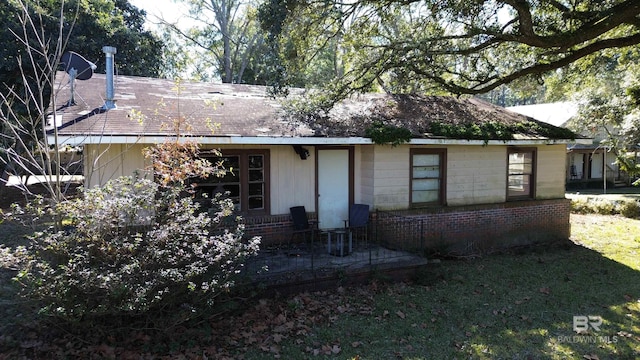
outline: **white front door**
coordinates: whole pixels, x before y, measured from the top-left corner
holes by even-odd
[[[318,151],[318,214],[319,228],[324,229],[339,228],[344,226],[344,220],[348,220],[349,210],[349,149],[322,149]]]
[[[603,153],[594,153],[593,155],[592,153],[591,164],[591,171],[590,178],[595,179],[602,179],[603,177]]]

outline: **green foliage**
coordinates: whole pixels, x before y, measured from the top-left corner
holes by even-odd
[[[392,125],[386,124],[380,121],[376,121],[371,124],[371,126],[365,129],[365,136],[372,139],[373,143],[378,144],[389,144],[395,147],[401,144],[409,142],[412,136],[410,130]]]
[[[636,218],[640,217],[640,204],[635,200],[625,200],[617,201],[601,199],[602,200],[584,199],[574,199],[571,203],[571,212],[580,214],[621,215],[628,218]]]
[[[592,213],[592,211],[589,205],[589,201],[581,199],[571,200],[571,212],[579,214],[585,214]]]
[[[481,123],[471,123],[453,124],[441,122],[431,122],[429,130],[433,135],[456,139],[495,140],[512,140],[515,134],[528,134],[555,139],[575,139],[576,135],[568,129],[555,127],[531,121],[526,121],[513,124],[507,124],[495,121]]]
[[[617,211],[623,216],[629,218],[639,218],[640,216],[640,204],[636,201],[626,201],[619,203],[617,206]]]
[[[367,89],[376,89],[394,93],[449,91],[458,94],[480,94],[521,79],[521,85],[542,83],[544,75],[591,55],[595,59],[609,48],[615,53],[639,43],[638,26],[626,20],[635,18],[640,11],[632,2],[605,2],[593,0],[578,0],[571,7],[551,6],[546,2],[510,2],[453,0],[449,1],[427,0],[415,2],[397,1],[355,1],[348,4],[332,1],[269,0],[259,9],[262,26],[270,32],[269,38],[279,42],[280,61],[290,74],[318,64],[313,61],[323,50],[332,49],[336,78],[328,82],[344,96]]]
[[[452,124],[441,122],[431,122],[429,130],[434,136],[442,136],[447,138],[460,139],[493,140],[509,140],[513,138],[513,130],[503,124],[498,122],[476,123]]]
[[[257,18],[256,2],[232,0],[221,2],[215,2],[188,0],[179,0],[188,7],[192,20],[189,28],[184,28],[166,23],[164,27],[165,34],[173,37],[169,41],[169,49],[165,54],[169,65],[167,70],[169,74],[175,73],[176,69],[171,69],[172,65],[182,66],[181,62],[187,61],[189,66],[182,68],[188,77],[202,81],[221,81],[225,83],[236,83],[266,85],[278,76],[278,62],[273,60],[275,54],[270,47],[273,43],[268,42]]]
[[[616,204],[612,202],[604,200],[602,201],[596,202],[594,205],[595,210],[598,214],[605,215],[611,215],[616,213]]]
[[[636,106],[640,106],[640,85],[639,87],[638,85],[627,88],[626,93],[631,99],[632,103]]]
[[[30,247],[25,251],[14,255],[20,257],[21,271],[16,278],[23,286],[23,295],[40,303],[42,313],[74,323],[93,326],[107,319],[133,321],[140,319],[159,327],[170,326],[202,316],[218,305],[220,300],[229,294],[247,258],[256,254],[258,250],[259,238],[243,239],[243,225],[233,212],[233,201],[220,197],[212,198],[210,211],[203,211],[184,184],[187,177],[211,171],[213,166],[194,159],[194,163],[170,177],[158,176],[160,183],[136,177],[123,177],[110,181],[104,186],[85,190],[80,198],[59,203],[52,207],[35,206],[41,217],[45,210],[50,218],[63,219],[64,227],[56,224],[32,234]],[[181,145],[176,142],[173,154],[181,151]],[[172,169],[157,167],[157,171],[172,171]],[[166,151],[168,145],[159,151]]]
[[[101,48],[106,45],[116,46],[118,50],[117,59],[118,73],[125,75],[157,76],[162,62],[162,43],[156,35],[143,29],[145,12],[133,6],[126,0],[111,1],[107,0],[71,0],[64,3],[64,15],[65,19],[61,30],[59,24],[61,7],[59,1],[10,0],[0,3],[0,14],[7,22],[0,30],[0,38],[4,45],[0,51],[0,84],[9,88],[22,84],[21,68],[30,77],[36,78],[50,75],[36,73],[26,52],[33,50],[36,63],[40,65],[39,71],[51,71],[42,65],[40,57],[57,56],[53,53],[37,54],[42,49],[35,43],[38,41],[49,46],[48,51],[54,51],[60,34],[64,40],[63,47],[76,52],[99,65],[103,63],[104,55]],[[24,39],[33,49],[27,49],[20,39]],[[100,66],[97,71],[102,71]]]
[[[63,30],[63,34],[70,36],[66,48],[80,54],[99,65],[97,71],[102,72],[104,68],[104,54],[101,48],[106,45],[117,47],[116,63],[119,74],[124,75],[147,76],[154,77],[159,76],[162,65],[163,44],[160,38],[153,33],[144,29],[145,12],[130,4],[128,0],[91,0],[87,1],[73,0],[66,3],[65,17],[77,19],[75,23],[67,23]],[[56,20],[60,8],[54,7],[43,9]],[[56,31],[52,36],[56,36],[58,32]]]
[[[4,20],[0,31],[0,88],[0,148],[6,148],[19,155],[34,151],[33,147],[44,146],[41,141],[44,130],[42,124],[51,101],[60,58],[64,51],[75,51],[98,65],[98,72],[104,71],[104,54],[101,49],[105,45],[118,46],[117,63],[118,74],[149,76],[158,76],[162,57],[162,43],[155,35],[143,29],[144,12],[130,5],[127,0],[81,0],[59,1],[10,0],[0,2],[0,17]],[[0,157],[0,174],[15,161],[3,153]]]

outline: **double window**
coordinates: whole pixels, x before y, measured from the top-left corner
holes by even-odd
[[[200,195],[205,194],[212,197],[219,193],[227,193],[234,203],[236,211],[251,213],[267,213],[269,208],[268,180],[269,176],[269,150],[223,150],[221,156],[208,158],[213,164],[220,163],[226,170],[226,174],[222,177],[211,176],[206,179],[198,179],[197,184],[197,190]]]
[[[526,199],[532,199],[535,195],[535,164],[536,154],[535,149],[525,148],[510,148],[508,151],[508,168],[507,191],[507,198],[511,200]]]
[[[410,201],[412,207],[417,207],[433,205],[445,205],[445,191],[446,165],[446,150],[442,149],[411,149],[411,178]]]

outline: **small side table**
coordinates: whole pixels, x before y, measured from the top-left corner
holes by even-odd
[[[346,255],[351,254],[352,250],[352,237],[350,232],[344,229],[335,229],[328,232],[328,243],[327,248],[329,255],[334,255],[345,256],[345,240],[348,240],[348,251]],[[335,245],[337,248],[334,254],[333,249],[332,238],[335,237]]]

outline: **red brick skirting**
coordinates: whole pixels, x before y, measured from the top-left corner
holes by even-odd
[[[371,217],[370,240],[391,248],[406,250],[436,252],[447,254],[472,254],[485,253],[504,248],[550,242],[569,239],[570,233],[570,199],[554,199],[552,200],[520,201],[497,204],[417,209],[388,212],[372,212]],[[292,226],[289,215],[245,217],[246,236],[261,236],[263,246],[286,242],[290,239]],[[311,219],[315,219],[315,214],[308,214]]]
[[[373,221],[378,241],[383,244],[408,250],[425,250],[431,253],[440,253],[444,255],[459,255],[482,254],[505,248],[566,240],[570,237],[570,200],[565,199],[525,201],[472,206],[439,208],[375,213]]]
[[[287,243],[291,238],[293,226],[290,215],[286,214],[287,215],[271,215],[246,217],[244,218],[245,228],[245,234],[247,237],[258,236],[262,237],[261,244],[266,246]],[[317,218],[315,213],[308,213],[309,220],[314,220]]]

